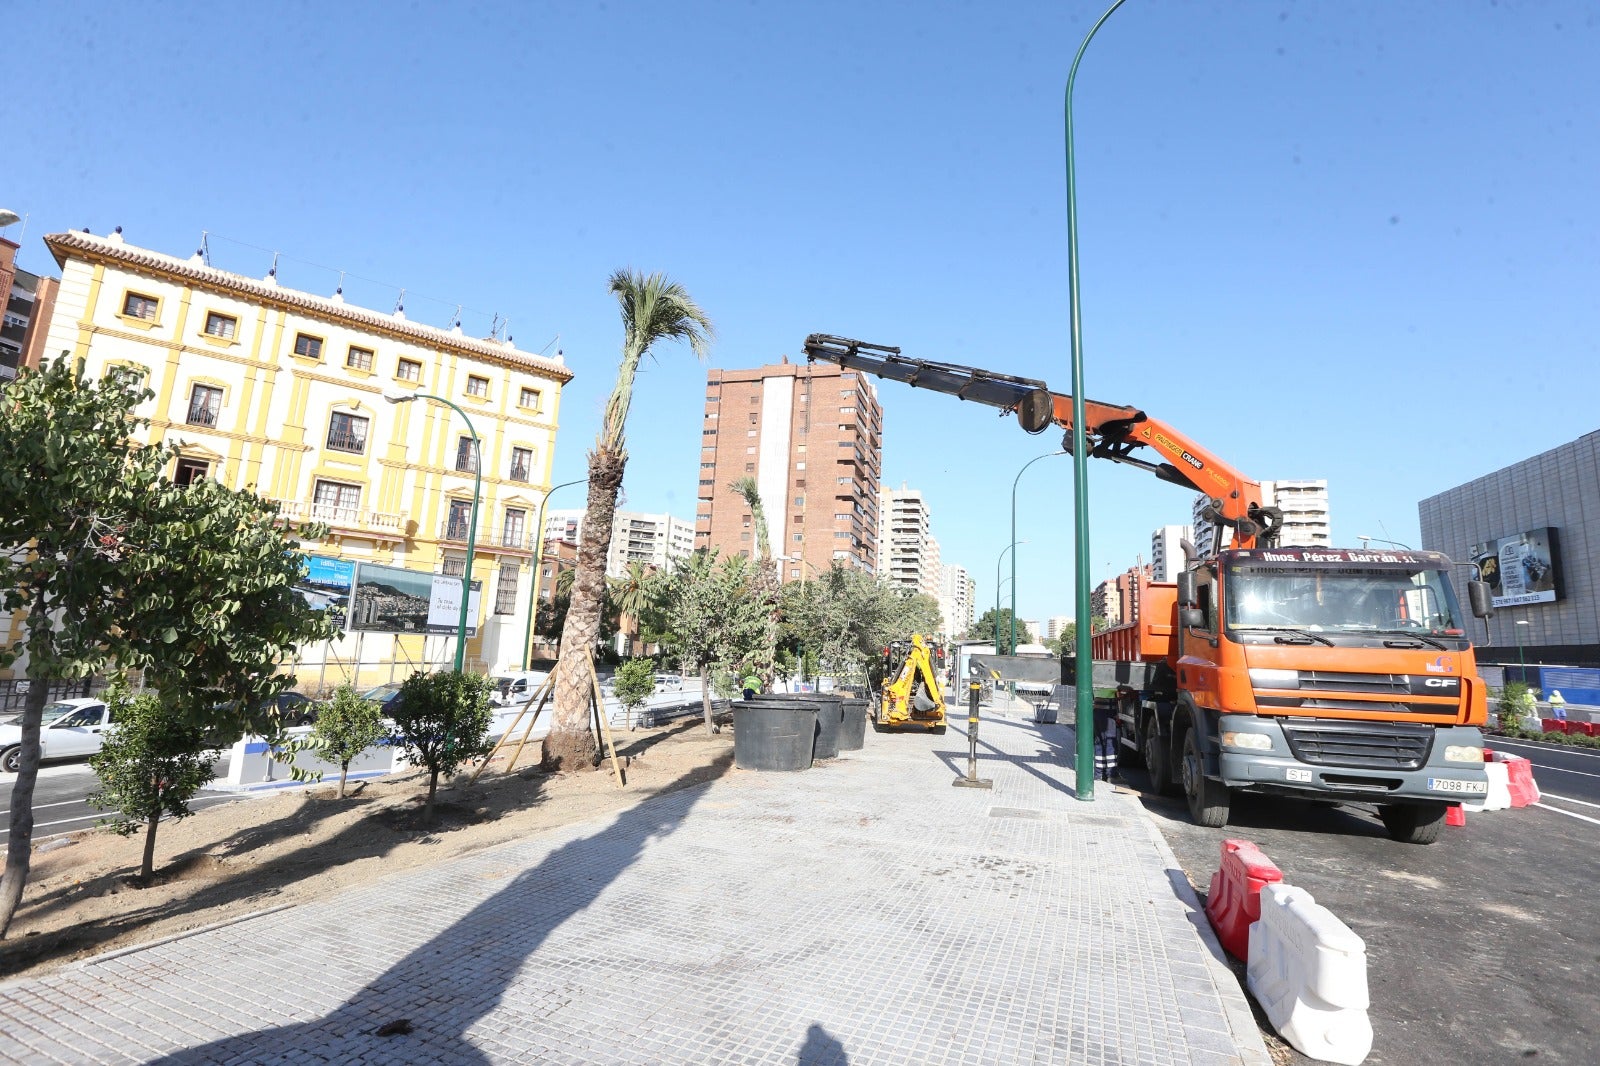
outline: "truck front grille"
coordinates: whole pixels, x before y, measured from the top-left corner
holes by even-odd
[[[1378,674],[1309,670],[1302,670],[1300,674],[1300,688],[1305,689],[1382,694],[1408,694],[1410,690],[1408,676],[1403,674]]]
[[[1349,722],[1319,719],[1310,719],[1303,722],[1283,722],[1283,730],[1292,753],[1301,761],[1314,765],[1367,769],[1416,770],[1428,760],[1434,733],[1432,726],[1398,723]]]

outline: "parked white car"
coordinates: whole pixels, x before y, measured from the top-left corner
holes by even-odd
[[[498,706],[520,705],[527,702],[546,680],[548,673],[544,671],[511,671],[492,675],[491,680],[494,686],[490,694],[491,703]]]
[[[111,724],[109,708],[103,700],[91,698],[71,698],[50,703],[44,708],[40,734],[41,757],[46,760],[84,757],[97,754],[101,749],[105,735]],[[0,770],[11,774],[19,771],[21,759],[21,735],[20,714],[0,721]]]

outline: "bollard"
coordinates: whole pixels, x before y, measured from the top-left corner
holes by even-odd
[[[968,770],[966,778],[958,778],[952,782],[954,787],[992,789],[992,780],[977,778],[977,757],[976,752],[979,717],[979,704],[981,685],[975,678],[969,684],[969,709],[968,726],[969,748]]]

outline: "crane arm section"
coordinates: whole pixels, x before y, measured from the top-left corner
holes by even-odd
[[[1084,400],[1084,432],[1093,456],[1145,469],[1160,479],[1201,492],[1211,501],[1205,512],[1210,520],[1235,529],[1235,547],[1269,546],[1275,543],[1281,519],[1278,509],[1263,506],[1261,487],[1174,428],[1133,407]],[[812,334],[805,342],[806,357],[982,404],[1016,416],[1019,424],[1029,433],[1040,433],[1054,425],[1068,430],[1064,448],[1072,450],[1072,396],[1051,391],[1044,381],[1000,374],[973,367],[906,358],[895,348],[824,334]],[[1134,453],[1147,446],[1162,458],[1154,462]]]

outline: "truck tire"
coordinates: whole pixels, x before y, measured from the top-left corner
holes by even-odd
[[[1229,790],[1220,782],[1205,777],[1197,731],[1191,723],[1185,728],[1181,769],[1184,790],[1192,820],[1205,828],[1221,828],[1227,824],[1231,811]]]
[[[1161,736],[1156,719],[1152,714],[1146,720],[1140,735],[1145,765],[1154,795],[1169,796],[1175,792],[1171,755],[1168,739]]]
[[[1445,824],[1448,805],[1444,803],[1426,803],[1422,804],[1399,804],[1381,805],[1378,810],[1380,818],[1392,839],[1400,842],[1423,845],[1431,844],[1437,841]]]

